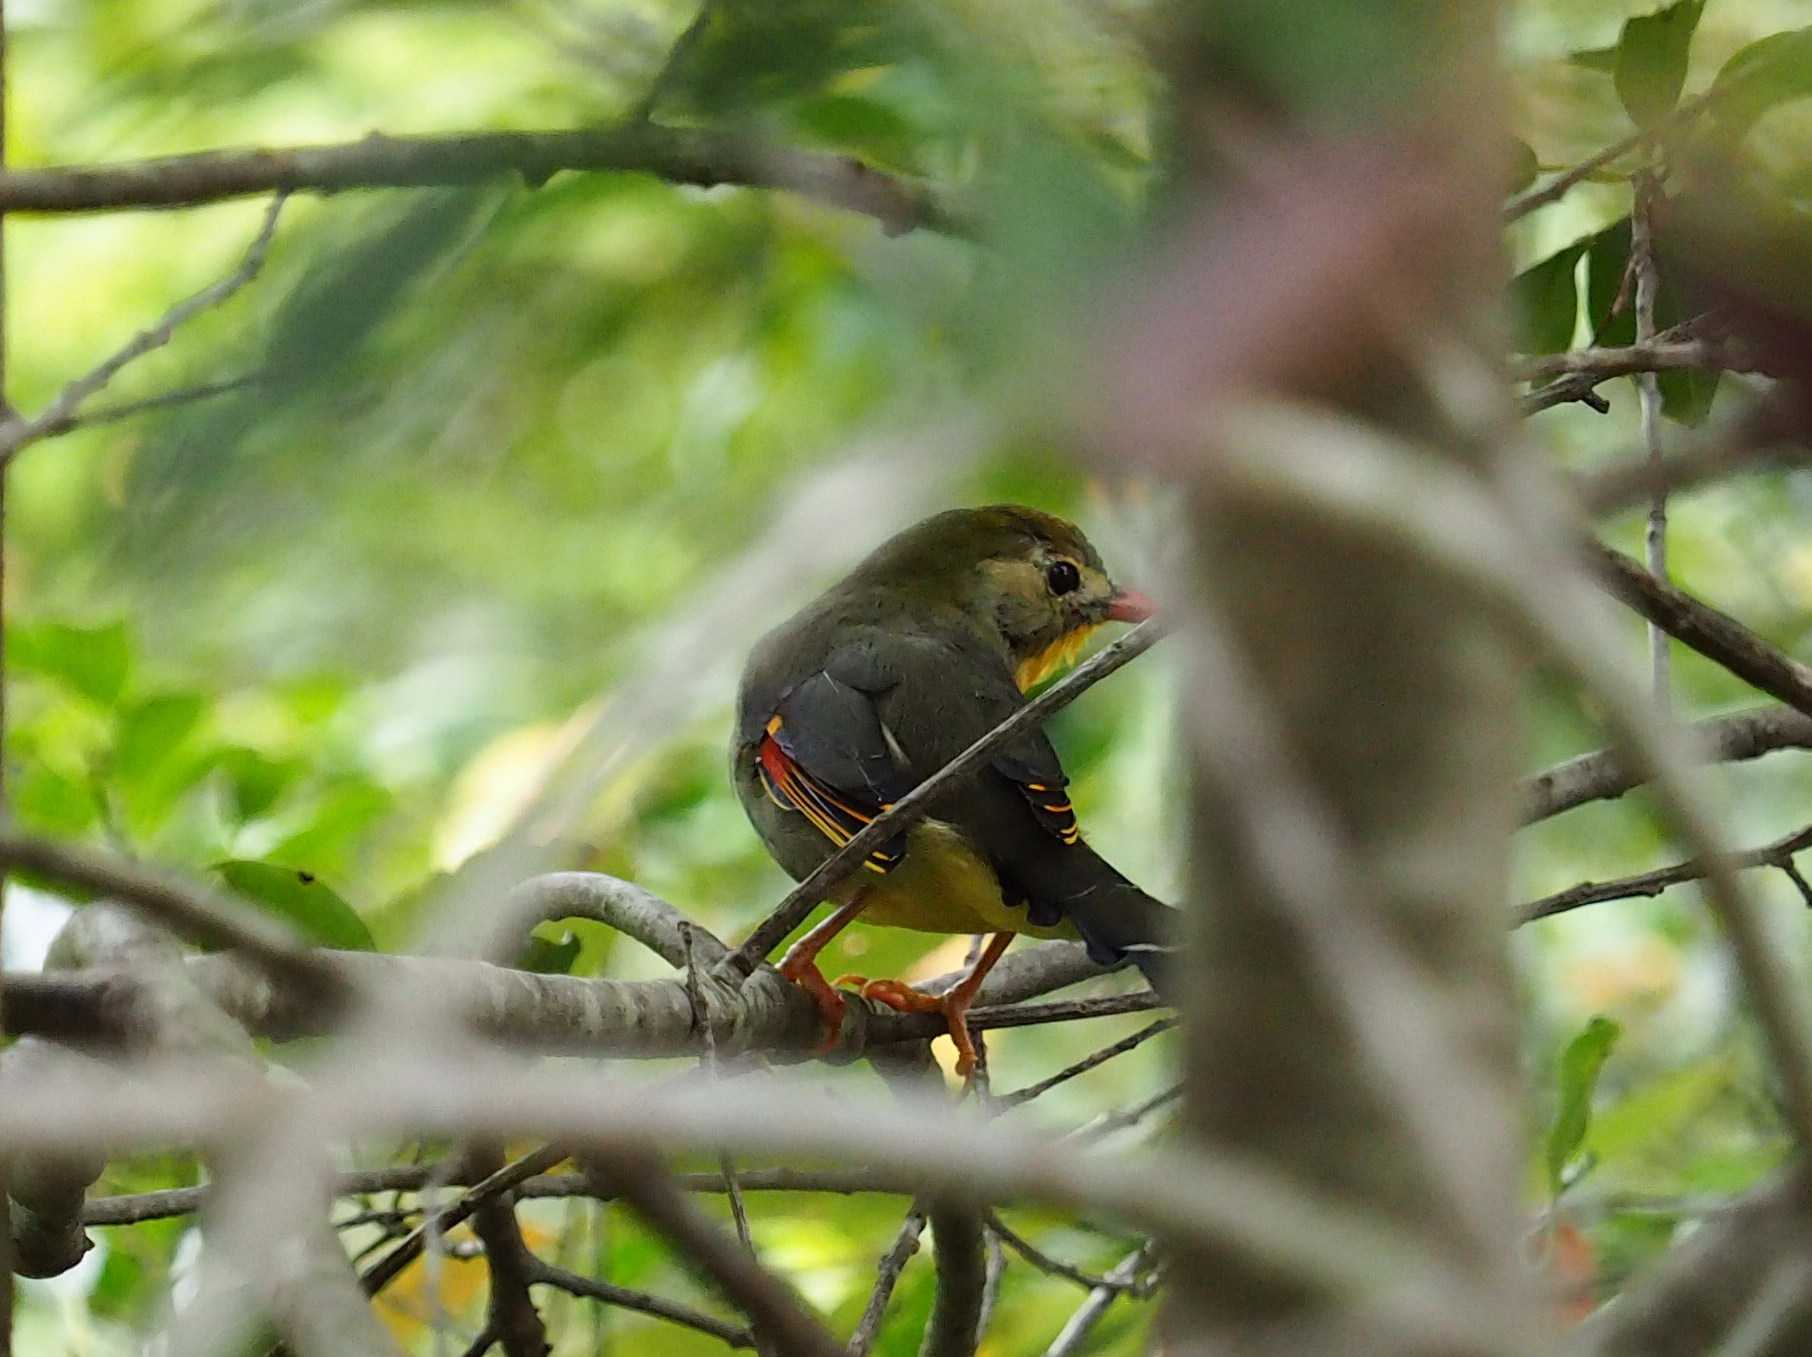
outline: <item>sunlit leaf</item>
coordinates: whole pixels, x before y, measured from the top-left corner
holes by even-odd
[[[124,784],[130,786],[144,782],[163,766],[199,724],[207,705],[206,699],[198,693],[169,693],[147,698],[121,712],[111,771]]]
[[[14,670],[54,678],[81,695],[106,706],[117,704],[125,689],[131,665],[131,642],[125,622],[119,621],[91,628],[58,622],[41,622],[9,626],[6,644],[6,662]]]
[[[1766,36],[1737,51],[1720,69],[1710,88],[1711,110],[1722,127],[1740,136],[1763,115],[1781,104],[1812,95],[1812,27]]]
[[[215,863],[213,868],[234,891],[289,921],[310,940],[329,947],[357,950],[374,950],[376,944],[361,916],[343,899],[310,872],[268,862],[237,859]]]

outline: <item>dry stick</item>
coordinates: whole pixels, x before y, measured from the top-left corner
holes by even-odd
[[[921,1236],[927,1220],[925,1210],[916,1203],[906,1215],[892,1244],[879,1261],[876,1281],[862,1315],[847,1346],[847,1357],[867,1357],[877,1338],[891,1298],[906,1265],[918,1250]]]
[[[1130,1108],[1121,1111],[1101,1114],[1089,1122],[1064,1136],[1061,1140],[1085,1142],[1100,1139],[1117,1131],[1132,1128],[1152,1114],[1180,1098],[1184,1091],[1184,1085],[1179,1083],[1164,1089]]]
[[[1513,911],[1513,927],[1593,904],[1624,899],[1657,896],[1673,885],[1702,880],[1709,874],[1706,866],[1695,859],[1664,868],[1601,883],[1586,882],[1523,905]],[[1812,890],[1800,875],[1792,857],[1812,845],[1812,827],[1807,827],[1759,848],[1729,855],[1725,863],[1736,870],[1773,866],[1789,876],[1808,904],[1812,907]]]
[[[1660,425],[1661,397],[1656,372],[1649,370],[1634,374],[1639,396],[1642,436],[1651,472],[1651,494],[1645,537],[1646,564],[1651,576],[1666,582],[1667,484]],[[1635,337],[1638,345],[1652,342],[1656,334],[1656,307],[1660,287],[1653,232],[1654,205],[1660,188],[1652,170],[1637,175],[1632,213],[1631,259],[1635,275]],[[1651,680],[1657,711],[1665,718],[1671,710],[1669,637],[1652,621],[1649,625]]]
[[[1786,656],[1736,620],[1656,578],[1635,561],[1597,542],[1587,544],[1588,564],[1609,592],[1662,630],[1749,683],[1806,714],[1812,716],[1812,668]]]
[[[794,888],[719,969],[746,979],[762,959],[819,905],[828,893],[874,850],[923,819],[934,799],[954,784],[980,770],[996,752],[1022,733],[1034,728],[1091,687],[1149,649],[1163,634],[1157,622],[1147,621],[1081,665],[1067,677],[1012,714],[857,833]]]
[[[14,415],[0,425],[0,463],[9,460],[27,445],[70,428],[85,402],[107,386],[129,364],[171,342],[177,329],[194,317],[227,301],[255,278],[262,269],[273,240],[286,196],[280,192],[273,198],[260,229],[233,273],[173,305],[154,326],[141,332],[91,370],[69,382],[40,414],[28,419]]]
[[[46,438],[65,432],[117,422],[156,411],[238,392],[271,380],[275,375],[268,371],[254,371],[234,377],[177,388],[151,396],[97,407],[89,407],[66,420],[57,428],[46,432]]]
[[[461,186],[513,174],[536,187],[562,171],[647,173],[672,183],[708,187],[726,185],[787,190],[843,209],[874,217],[892,232],[925,227],[958,234],[972,230],[967,210],[931,186],[885,174],[849,157],[769,144],[741,135],[703,129],[671,128],[633,120],[617,127],[508,132],[471,132],[410,136],[370,135],[353,142],[272,148],[228,149],[116,164],[47,167],[0,174],[0,211],[51,213],[194,206],[275,192],[330,193],[345,190]]]
[[[1159,1020],[1120,1040],[1098,1050],[1060,1071],[1031,1085],[996,1097],[993,1101],[994,1110],[1004,1112],[1035,1099],[1051,1089],[1090,1071],[1118,1055],[1131,1051],[1145,1042],[1177,1026],[1178,1019],[1168,1018]]]
[[[1070,1357],[1079,1352],[1088,1335],[1114,1301],[1123,1291],[1131,1289],[1146,1266],[1153,1246],[1149,1243],[1142,1246],[1123,1260],[1103,1278],[1104,1285],[1096,1288],[1082,1305],[1070,1318],[1045,1352],[1044,1357]]]
[[[1593,385],[1623,376],[1639,376],[1664,371],[1687,370],[1756,371],[1760,356],[1731,339],[1683,337],[1685,326],[1655,334],[1650,317],[1651,332],[1628,347],[1589,347],[1512,359],[1510,365],[1512,379],[1524,381],[1544,381],[1559,378],[1588,378]]]
[[[761,1263],[694,1205],[655,1158],[639,1152],[615,1149],[607,1155],[594,1149],[587,1157],[586,1172],[617,1193],[655,1231],[698,1267],[725,1297],[749,1315],[752,1330],[789,1357],[842,1357],[842,1349],[784,1280]]]
[[[668,1299],[577,1274],[532,1256],[526,1266],[529,1285],[553,1287],[575,1296],[646,1314],[691,1328],[719,1339],[732,1348],[749,1348],[755,1346],[749,1329],[717,1318]]]

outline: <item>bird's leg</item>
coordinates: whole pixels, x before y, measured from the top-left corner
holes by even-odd
[[[815,1003],[826,1030],[820,1049],[827,1049],[834,1044],[840,1031],[845,1010],[845,1000],[825,978],[814,962],[821,950],[860,913],[865,901],[859,898],[839,908],[800,938],[785,954],[777,968],[784,978],[805,990]]]
[[[977,1052],[965,1020],[983,981],[1017,935],[1008,931],[993,935],[968,975],[940,995],[927,994],[898,980],[863,980],[859,977],[843,977],[838,983],[856,982],[861,995],[903,1012],[939,1012],[944,1015],[950,1036],[957,1052],[956,1074],[967,1080],[976,1068]]]

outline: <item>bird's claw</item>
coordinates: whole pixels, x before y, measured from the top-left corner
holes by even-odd
[[[955,1073],[968,1084],[978,1064],[977,1051],[967,1026],[970,997],[953,991],[942,995],[929,994],[896,979],[870,979],[857,975],[844,975],[836,981],[837,987],[852,989],[862,997],[882,1004],[903,1013],[939,1013],[944,1016],[948,1032],[957,1053]]]
[[[799,963],[784,960],[779,969],[782,976],[805,991],[816,1006],[823,1029],[814,1053],[821,1056],[833,1049],[839,1040],[847,1005],[846,1000],[810,961]]]

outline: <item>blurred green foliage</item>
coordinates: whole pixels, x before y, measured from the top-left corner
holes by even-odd
[[[695,12],[660,0],[516,0],[506,3],[59,0],[11,13],[11,158],[28,166],[415,131],[575,126],[626,115],[660,79],[659,119],[743,128],[966,189],[1000,248],[904,235],[778,193],[678,189],[635,175],[292,201],[265,274],[115,384],[108,401],[251,375],[234,393],[76,432],[26,453],[12,473],[7,544],[9,801],[23,824],[224,879],[329,942],[401,948],[420,935],[438,882],[500,836],[612,687],[639,670],[657,628],[694,608],[810,477],[872,431],[931,419],[977,390],[1030,388],[1086,330],[1088,277],[1127,237],[1168,156],[1160,69],[1168,19],[1147,3],[719,2],[670,70],[667,55]],[[1530,1204],[1582,1203],[1604,1290],[1669,1243],[1668,1201],[1743,1188],[1780,1159],[1784,1139],[1715,935],[1690,888],[1539,924],[1514,942],[1528,1014]],[[1812,135],[1812,61],[1788,0],[1655,6],[1627,0],[1516,0],[1504,31],[1524,176],[1565,166],[1743,69],[1756,77],[1717,114],[1733,154],[1758,175],[1789,176]],[[581,863],[640,881],[725,937],[740,934],[786,889],[728,794],[722,748],[741,647],[826,581],[804,571],[722,647],[683,723],[609,779],[579,828]],[[8,223],[12,400],[29,412],[185,293],[227,273],[256,229],[259,204]],[[1159,651],[1054,722],[1092,840],[1157,894],[1180,893],[1168,659]],[[1812,641],[1812,482],[1774,472],[1682,498],[1671,544],[1677,575],[1802,659]],[[1512,228],[1518,343],[1533,351],[1628,340],[1628,314],[1611,315],[1628,253],[1628,186],[1606,178]],[[20,1350],[126,1351],[195,1259],[187,1221],[108,1230],[93,1262],[60,1285],[27,1289]],[[947,501],[1020,498],[1083,519],[1123,578],[1159,578],[1173,510],[1152,487],[1090,484],[1029,431],[940,485]],[[751,1201],[756,1242],[847,1332],[904,1207],[888,1198],[758,1194]],[[1519,837],[1519,895],[1650,867],[1673,852],[1643,795],[1541,824]],[[710,1306],[686,1272],[619,1211],[547,1202],[524,1210],[533,1244],[567,1265]],[[1756,844],[1803,822],[1812,776],[1798,755],[1716,772],[1736,840]],[[636,1316],[557,1299],[549,1307],[562,1352],[716,1352],[718,1344]],[[1160,1088],[1170,1057],[1160,1040],[1013,1114],[1065,1127]],[[983,1352],[1040,1352],[1082,1293],[1012,1260]],[[990,1042],[997,1083],[1017,1087],[1137,1027],[1131,1018],[1001,1033]],[[1586,467],[1633,447],[1635,398],[1622,383],[1609,416],[1559,408],[1530,426],[1563,466]],[[1535,675],[1524,710],[1532,768],[1599,743],[1595,713],[1569,686]],[[527,964],[587,974],[658,975],[659,964],[591,924],[542,928]],[[876,975],[947,969],[962,943],[858,928],[827,963]],[[1131,1248],[1104,1226],[1015,1210],[1012,1221],[1051,1253],[1100,1272]],[[1679,708],[1700,715],[1756,700],[1722,670],[1679,657]],[[906,1271],[879,1353],[915,1353],[932,1286],[922,1260]],[[159,1157],[112,1166],[103,1189],[127,1192],[194,1180],[191,1161]],[[1120,1303],[1088,1351],[1137,1352],[1152,1307]],[[424,1351],[429,1302],[419,1277],[392,1290],[385,1314]],[[478,1264],[448,1263],[447,1308],[468,1324],[483,1296]],[[1714,384],[1669,373],[1668,414],[1702,418]],[[829,546],[847,558],[879,535],[858,507]],[[1796,956],[1806,931],[1786,883],[1767,883]],[[1641,531],[1633,513],[1611,526],[1625,548]]]

